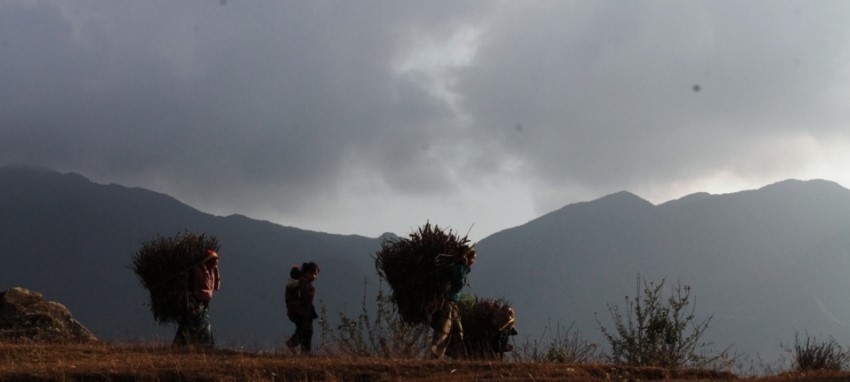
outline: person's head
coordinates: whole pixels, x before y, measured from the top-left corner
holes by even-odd
[[[307,262],[302,264],[300,278],[305,281],[310,282],[315,281],[318,277],[320,271],[319,267],[316,263],[312,262]]]
[[[464,254],[462,258],[462,262],[468,266],[472,266],[475,263],[476,259],[476,251],[475,249],[471,247]]]
[[[301,270],[298,265],[294,265],[290,270],[290,278],[293,279],[299,279],[301,275]]]

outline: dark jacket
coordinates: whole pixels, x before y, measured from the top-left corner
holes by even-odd
[[[471,269],[467,265],[460,263],[456,263],[451,269],[450,282],[450,286],[448,298],[453,301],[458,302],[460,297],[460,293],[464,286],[466,282],[466,278]]]
[[[298,280],[290,280],[287,284],[285,297],[288,317],[293,321],[298,318],[306,318],[313,319],[318,318],[313,302],[315,293],[315,289],[311,283]]]

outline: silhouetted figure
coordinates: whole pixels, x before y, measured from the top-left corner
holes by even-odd
[[[180,322],[173,344],[176,346],[197,345],[208,347],[215,346],[209,320],[209,304],[215,291],[220,288],[219,255],[213,250],[208,250],[204,258],[197,262],[191,271],[190,284],[190,294],[185,312]]]
[[[292,336],[286,341],[286,347],[297,355],[299,347],[301,354],[310,354],[313,331],[313,320],[318,318],[313,302],[315,294],[315,289],[312,284],[318,277],[320,269],[313,261],[302,264],[301,268],[293,267],[290,272],[290,279],[286,284],[285,298],[288,318],[295,324],[296,329]]]
[[[451,272],[450,279],[450,286],[446,302],[441,309],[434,314],[431,323],[433,330],[431,349],[432,356],[436,359],[441,359],[445,353],[447,347],[451,341],[451,337],[454,336],[461,340],[463,339],[463,331],[458,304],[460,297],[460,293],[466,282],[466,278],[471,269],[471,266],[475,263],[476,255],[474,248],[470,248],[453,266],[447,269]]]

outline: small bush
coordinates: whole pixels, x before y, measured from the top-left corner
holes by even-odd
[[[550,344],[546,356],[546,360],[552,362],[556,362],[576,364],[586,364],[594,361],[598,359],[598,350],[597,345],[586,340],[581,337],[579,331],[573,331],[572,324],[562,333],[559,325],[556,329],[554,338]]]
[[[412,325],[401,320],[390,297],[384,291],[382,285],[379,289],[375,298],[375,317],[371,319],[367,308],[366,287],[364,282],[364,294],[360,313],[353,317],[339,312],[340,325],[335,328],[331,328],[326,318],[321,321],[324,345],[326,334],[330,339],[331,344],[325,347],[327,351],[355,357],[406,358],[415,358],[424,357],[429,343],[429,332],[427,327],[419,325]],[[327,315],[326,309],[323,309],[323,318]]]
[[[580,332],[574,329],[572,324],[564,329],[558,323],[553,334],[549,335],[550,325],[545,327],[539,339],[533,340],[526,338],[525,342],[518,346],[515,358],[521,361],[550,362],[576,364],[590,364],[600,360],[598,345],[585,339]]]
[[[699,340],[708,326],[711,316],[701,321],[695,321],[695,306],[690,299],[690,287],[677,282],[671,289],[671,296],[665,300],[661,295],[665,282],[664,278],[658,283],[644,281],[638,274],[635,298],[626,297],[626,313],[624,317],[616,305],[608,305],[615,329],[610,330],[599,324],[601,330],[611,347],[611,353],[607,356],[612,363],[634,366],[651,366],[668,368],[691,367],[705,367],[724,355],[707,356],[697,350],[703,350],[709,345]]]
[[[798,371],[821,370],[830,370],[837,371],[846,369],[850,360],[850,353],[844,349],[831,337],[827,340],[823,340],[806,335],[804,340],[800,339],[799,333],[795,333],[795,338],[793,350],[793,357],[794,369]]]

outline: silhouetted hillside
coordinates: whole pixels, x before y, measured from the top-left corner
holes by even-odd
[[[779,344],[793,341],[794,330],[821,336],[833,336],[843,344],[850,342],[850,301],[845,296],[850,287],[846,275],[850,273],[850,191],[832,182],[787,180],[755,190],[722,195],[694,194],[656,206],[626,191],[588,202],[572,204],[520,226],[502,231],[478,242],[479,258],[470,276],[471,292],[482,297],[507,297],[517,310],[520,334],[538,340],[548,323],[550,335],[556,324],[567,325],[573,322],[583,336],[601,342],[596,319],[609,326],[608,304],[623,305],[625,295],[635,296],[637,273],[652,281],[664,277],[691,285],[699,317],[715,314],[705,337],[721,349],[734,343],[739,351],[771,357],[779,353]],[[239,216],[219,217],[200,212],[166,195],[141,189],[95,184],[78,175],[31,168],[0,167],[0,238],[3,244],[0,290],[20,286],[43,292],[46,298],[67,304],[81,322],[102,339],[165,336],[168,342],[175,328],[157,328],[146,306],[146,293],[127,266],[140,243],[159,235],[172,235],[183,230],[201,231],[216,235],[222,241],[222,289],[212,304],[212,322],[219,343],[252,346],[278,344],[293,330],[284,315],[282,287],[290,266],[308,259],[317,261],[323,267],[316,289],[335,319],[337,311],[359,312],[365,278],[373,288],[378,284],[372,256],[380,246],[380,239],[312,232]]]
[[[282,289],[292,265],[307,260],[316,260],[323,268],[317,283],[318,297],[329,306],[334,317],[337,310],[354,311],[363,295],[364,279],[376,279],[371,255],[380,247],[377,239],[312,232],[237,216],[219,217],[200,212],[168,196],[141,189],[95,184],[76,174],[61,174],[49,170],[19,167],[0,168],[0,240],[3,244],[0,272],[0,290],[21,286],[43,292],[47,298],[60,301],[74,311],[78,319],[103,339],[165,336],[168,341],[175,328],[157,328],[145,303],[147,295],[128,266],[132,255],[143,242],[159,235],[170,236],[184,230],[204,232],[216,235],[221,240],[222,288],[211,305],[212,322],[218,342],[251,345],[279,344],[293,329],[285,316]]]
[[[519,315],[520,329],[540,334],[547,324],[575,325],[585,336],[601,342],[596,319],[610,326],[607,304],[624,305],[624,296],[635,296],[637,273],[650,280],[681,281],[692,286],[699,316],[715,315],[705,337],[721,348],[734,344],[740,352],[778,354],[780,342],[790,343],[795,330],[850,341],[850,300],[844,297],[850,286],[843,276],[850,271],[850,191],[832,182],[788,180],[756,190],[722,195],[696,194],[656,206],[628,193],[621,192],[590,202],[570,205],[516,228],[508,229],[481,241],[478,246],[481,257],[470,279],[478,294],[503,296],[513,301]]]

